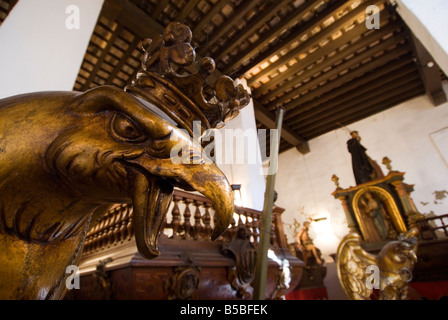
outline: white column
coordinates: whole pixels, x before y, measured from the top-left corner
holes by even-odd
[[[0,28],[0,98],[28,92],[64,90],[72,90],[91,36],[103,4],[104,0],[19,0]]]
[[[431,54],[441,69],[448,75],[448,38],[447,34],[448,26],[448,0],[396,0],[398,6],[397,11],[415,35],[422,43]]]
[[[262,211],[264,202],[264,194],[266,186],[265,176],[263,174],[260,148],[257,136],[257,130],[255,118],[253,101],[251,101],[248,106],[241,110],[239,115],[234,119],[227,123],[224,128],[219,130],[220,136],[224,138],[221,148],[217,145],[215,150],[221,155],[221,163],[217,163],[218,167],[224,172],[231,184],[241,184],[241,194],[242,206]],[[245,80],[237,80],[236,83],[241,83],[245,86],[246,90],[250,91]],[[233,133],[237,135],[232,139]],[[226,154],[229,156],[226,160]]]

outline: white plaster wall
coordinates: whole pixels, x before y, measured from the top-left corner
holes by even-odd
[[[72,90],[92,33],[100,12],[104,0],[20,0],[9,14],[0,28],[0,80],[0,98],[28,92],[64,90]],[[78,29],[69,30],[66,26],[66,20],[71,15],[66,13],[66,8],[71,5],[76,5],[79,9],[80,24]]]
[[[431,54],[441,68],[448,75],[448,38],[445,31],[448,30],[448,0],[397,0],[398,6],[397,11],[416,36],[423,44]]]
[[[265,177],[263,174],[263,166],[261,156],[260,148],[257,136],[257,130],[253,102],[251,101],[248,106],[240,110],[240,114],[225,125],[223,129],[216,130],[223,137],[221,146],[217,142],[215,150],[223,156],[218,157],[222,160],[216,163],[226,176],[231,184],[241,184],[241,205],[245,207],[262,211],[264,204],[264,196],[266,185]],[[244,80],[237,79],[237,83],[241,82],[250,92]],[[233,134],[238,132],[245,133],[248,135],[246,136],[239,134],[232,138]],[[226,153],[233,152],[233,157],[226,158]],[[227,140],[225,131],[229,132]]]
[[[415,190],[411,195],[419,211],[424,214],[432,212],[437,215],[448,213],[448,198],[436,200],[434,191],[448,191],[448,159],[444,159],[448,153],[447,139],[433,134],[448,132],[440,129],[448,128],[448,102],[438,107],[433,107],[426,96],[420,96],[383,112],[350,125],[350,129],[359,131],[362,138],[361,142],[367,149],[368,155],[378,162],[386,175],[388,170],[381,164],[383,157],[388,156],[392,161],[392,169],[405,172],[405,183],[415,184]],[[291,225],[296,218],[301,224],[304,220],[303,212],[315,218],[328,217],[328,221],[312,223],[310,232],[316,244],[328,259],[328,255],[335,252],[340,241],[348,232],[345,216],[340,202],[331,195],[336,188],[330,177],[334,174],[339,175],[341,188],[355,186],[351,163],[351,156],[347,149],[346,141],[351,137],[343,128],[326,134],[310,141],[311,152],[304,156],[294,149],[280,155],[276,187],[279,194],[278,205],[286,209],[283,217],[289,242],[294,242],[294,233]],[[444,83],[444,88],[448,94],[448,83]]]

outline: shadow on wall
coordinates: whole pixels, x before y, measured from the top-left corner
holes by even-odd
[[[336,263],[333,262],[329,263],[327,261],[326,265],[327,269],[327,274],[324,280],[324,283],[327,289],[328,297],[329,300],[349,300],[342,287],[340,284],[337,274],[337,267]]]

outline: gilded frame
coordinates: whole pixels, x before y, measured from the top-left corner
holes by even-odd
[[[366,224],[359,207],[358,202],[361,196],[368,192],[380,194],[385,200],[387,207],[386,209],[388,214],[389,214],[395,228],[398,233],[406,233],[407,229],[399,210],[394,199],[391,194],[382,188],[375,186],[369,186],[359,190],[354,196],[352,201],[352,205],[355,215],[357,221],[361,232],[365,241],[368,242],[372,239],[366,239],[366,235],[368,234]]]

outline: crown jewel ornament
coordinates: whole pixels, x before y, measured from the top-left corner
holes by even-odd
[[[215,61],[208,56],[196,61],[195,49],[191,46],[192,35],[191,30],[185,25],[174,21],[166,27],[163,34],[153,39],[146,39],[142,41],[140,46],[144,53],[140,70],[131,85],[125,87],[125,91],[130,93],[154,105],[168,115],[181,128],[186,130],[193,136],[193,123],[200,121],[201,134],[208,129],[221,128],[228,121],[236,117],[241,109],[249,103],[251,97],[241,84],[235,86],[233,80],[227,76],[222,76],[217,79],[213,89],[208,85],[207,78],[215,69]],[[205,92],[211,92],[206,99]]]

